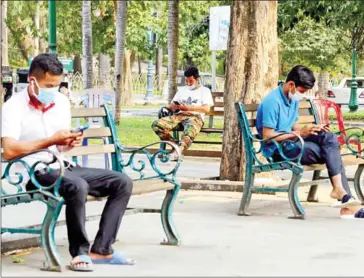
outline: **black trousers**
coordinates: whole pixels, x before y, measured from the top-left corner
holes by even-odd
[[[340,145],[335,134],[327,132],[323,132],[316,135],[311,135],[307,137],[303,138],[305,142],[304,147],[304,152],[301,159],[301,165],[320,164],[326,164],[329,176],[330,177],[340,174],[342,179],[342,184],[345,190],[349,194],[351,194],[350,188],[347,179],[341,156],[339,147]],[[301,144],[296,142],[296,146],[290,146],[288,150],[284,150],[284,153],[287,157],[292,158],[298,155],[301,150]],[[277,150],[273,155],[273,161],[282,161],[282,158],[279,154]]]
[[[69,251],[72,257],[89,253],[90,245],[85,228],[86,217],[85,204],[87,199],[87,195],[98,197],[108,197],[99,225],[99,229],[90,252],[106,255],[114,253],[111,246],[115,241],[122,218],[124,214],[132,192],[132,181],[127,175],[109,170],[94,168],[83,168],[79,166],[69,166],[65,171],[64,177],[60,186],[60,195],[64,198],[66,207],[66,220],[69,244]],[[59,171],[53,170],[49,175],[41,171],[37,171],[37,179],[41,184],[48,185],[52,184],[58,176]],[[29,190],[34,189],[34,185],[30,181],[26,187]]]

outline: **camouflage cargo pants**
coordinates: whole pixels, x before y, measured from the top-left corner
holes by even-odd
[[[200,131],[204,123],[202,118],[198,115],[180,115],[176,114],[171,116],[161,118],[153,122],[152,127],[154,131],[159,137],[161,140],[172,141],[173,139],[170,133],[175,128],[181,123],[183,127],[183,133],[181,139],[181,144],[185,150],[190,146],[197,135]]]

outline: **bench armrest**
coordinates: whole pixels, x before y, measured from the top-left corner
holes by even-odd
[[[15,165],[21,165],[26,171],[35,187],[41,190],[49,190],[54,188],[54,192],[55,196],[59,196],[59,186],[62,179],[64,175],[64,170],[65,170],[63,161],[53,152],[48,149],[42,149],[30,153],[26,155],[23,155],[9,161],[3,159],[2,162],[7,164],[4,169],[4,172],[1,178],[2,180],[4,179],[10,184],[17,188],[17,194],[23,191],[21,185],[24,179],[24,173],[21,173],[17,167],[12,167]],[[35,173],[39,168],[44,169],[49,172],[52,171],[51,165],[56,163],[60,166],[56,168],[58,168],[60,173],[56,180],[52,184],[48,186],[44,186],[39,183],[36,178]],[[28,157],[38,153],[48,153],[50,158],[46,161],[40,160],[36,162],[32,165],[29,165],[24,159]],[[2,194],[7,195],[6,191],[1,187]],[[15,175],[14,179],[11,174]]]
[[[144,179],[157,177],[168,180],[168,176],[172,176],[172,180],[175,181],[176,175],[181,162],[181,152],[179,148],[175,143],[167,141],[158,141],[139,148],[133,150],[118,146],[118,150],[124,154],[130,154],[130,156],[126,162],[121,162],[121,168],[129,167],[140,175],[140,179]],[[169,157],[172,151],[176,151],[178,156],[177,161],[174,161],[174,165],[169,165],[168,169],[161,169],[161,167],[164,163],[164,165],[170,161]],[[151,176],[146,177],[144,171],[147,165],[146,162],[150,162],[149,163],[151,167],[157,175]],[[158,149],[153,155],[146,149],[154,145],[158,145]],[[173,149],[170,151],[160,148],[161,144],[169,145]],[[147,161],[144,161],[139,158],[136,162],[136,154],[144,155]],[[157,156],[161,155],[161,157]]]
[[[255,154],[261,153],[263,148],[264,144],[269,143],[271,143],[275,145],[281,157],[286,161],[297,161],[298,164],[300,164],[300,161],[304,152],[304,141],[302,137],[292,132],[285,132],[277,135],[273,137],[265,139],[261,139],[257,138],[254,136],[250,136],[253,142],[259,142],[260,144],[260,148]],[[294,149],[295,148],[299,148],[298,147],[296,143],[298,142],[301,143],[301,148],[299,153],[294,157],[287,157],[284,152],[287,147],[287,145],[292,145]],[[285,135],[294,135],[294,138],[284,140],[284,141],[277,142],[275,139]],[[260,161],[256,155],[255,156],[256,161],[260,164],[265,164]],[[272,162],[272,158],[270,157],[265,157],[270,161],[268,162]]]
[[[345,143],[345,144],[349,150],[353,155],[362,156],[364,150],[361,149],[361,136],[364,136],[364,129],[360,127],[352,127],[336,132],[335,134],[342,137]],[[360,132],[358,133],[353,133],[348,136],[346,131],[357,130]],[[355,150],[352,145],[356,145],[357,149]]]

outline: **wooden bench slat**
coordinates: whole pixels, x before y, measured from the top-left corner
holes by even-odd
[[[300,104],[299,109],[303,109],[312,108],[311,103],[308,101],[301,101]]]
[[[214,102],[214,106],[212,107],[224,107],[224,103],[222,102]]]
[[[202,127],[201,132],[208,133],[223,133],[223,129],[217,128],[203,128]]]
[[[72,108],[71,110],[71,114],[72,118],[89,117],[102,117],[106,116],[105,109],[101,107],[102,108]]]
[[[205,114],[208,116],[222,116],[224,115],[224,111],[210,111]]]
[[[164,182],[163,180],[150,179],[152,180],[142,180],[134,181],[133,184],[133,188],[132,195],[138,195],[155,192],[168,190],[169,189],[173,189],[174,185],[168,182]],[[103,198],[99,198],[91,196],[87,196],[87,201],[93,201],[107,199],[107,197]]]
[[[307,116],[300,116],[299,118],[299,122],[300,124],[309,123],[315,123],[315,119],[313,115],[309,115]]]
[[[259,105],[260,104],[244,104],[245,111],[248,112],[252,112],[256,111]]]
[[[360,158],[356,158],[356,157],[352,155],[347,155],[349,156],[343,156],[342,158],[344,166],[344,167],[353,165],[357,165],[364,164],[364,160]],[[326,165],[324,164],[314,164],[310,165],[304,166],[304,170],[307,171],[320,170],[324,170],[326,169]]]
[[[223,97],[224,93],[225,92],[213,92],[211,93],[213,98],[218,97]]]
[[[84,131],[84,135],[82,135],[86,138],[99,137],[107,137],[111,136],[111,132],[110,128],[106,127],[103,127],[99,128],[91,128]]]
[[[76,156],[91,155],[95,154],[114,153],[115,151],[115,146],[112,144],[108,144],[106,145],[93,145],[78,147],[76,147],[66,153],[67,156]]]

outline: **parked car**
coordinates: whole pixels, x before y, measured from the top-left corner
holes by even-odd
[[[17,76],[17,81],[15,87],[15,92],[19,92],[26,88],[28,85],[28,78],[29,68],[20,68],[16,70]]]
[[[348,105],[349,103],[351,91],[351,87],[352,79],[350,78],[346,78],[342,79],[338,86],[335,86],[328,90],[327,97],[332,101],[340,105]],[[364,77],[357,77],[356,80],[357,80],[358,88],[357,90],[358,104],[364,105]]]
[[[2,83],[4,90],[4,102],[5,102],[12,96],[13,92],[13,71],[11,67],[9,66],[2,66]]]

